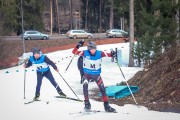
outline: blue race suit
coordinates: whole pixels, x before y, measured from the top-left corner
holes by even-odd
[[[102,59],[101,55],[101,51],[96,50],[96,51],[95,55],[91,55],[91,53],[87,50],[85,50],[84,53],[83,68],[85,73],[90,74],[100,74],[101,72],[101,57]]]

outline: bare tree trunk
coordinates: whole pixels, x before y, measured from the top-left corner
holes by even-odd
[[[110,24],[109,22],[110,29],[114,28],[114,24],[113,26],[114,22],[114,16],[113,18],[114,14],[113,12],[114,6],[114,1],[112,0],[109,1],[111,2],[110,9]]]
[[[72,16],[72,0],[69,0],[69,9],[70,21],[70,28],[71,30],[73,28],[72,19],[73,21]]]
[[[86,0],[86,10],[85,23],[85,30],[88,31],[87,25],[87,21],[88,11],[88,4],[89,0]]]
[[[120,17],[120,25],[122,26],[120,26],[123,31],[124,29],[124,17]]]
[[[178,45],[179,43],[180,45],[180,29],[179,31],[180,27],[180,12],[178,7],[176,10],[176,16],[175,17],[177,25],[177,30],[176,28],[177,31],[176,36],[177,40],[176,40]],[[179,0],[175,0],[175,1],[176,6],[179,2]]]
[[[78,25],[79,30],[80,29],[81,17],[81,0],[79,0],[79,12]]]
[[[123,15],[123,31],[125,28],[125,19]]]
[[[100,0],[99,9],[99,26],[100,24],[98,32],[101,33],[102,33],[102,23],[101,20],[102,22],[101,18],[102,20],[101,16],[102,12],[101,14],[102,2],[102,0]]]
[[[134,0],[130,0],[129,3],[130,1],[130,22],[129,20],[130,24],[130,34],[129,32],[130,43],[129,58],[129,65],[127,66],[132,67],[134,66],[134,56],[133,58],[134,52]]]
[[[122,29],[122,17],[120,17],[120,29]]]
[[[50,37],[52,34],[52,18],[53,20],[52,15],[52,0],[50,0]]]
[[[60,30],[59,19],[59,13],[58,4],[58,0],[55,1],[56,7],[56,14],[57,26],[58,34],[60,34]]]

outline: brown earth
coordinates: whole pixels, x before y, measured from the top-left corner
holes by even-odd
[[[128,81],[129,85],[135,85],[139,87],[141,89],[135,94],[134,95],[136,100],[139,105],[142,105],[147,107],[148,109],[153,110],[159,111],[174,112],[180,113],[180,45],[177,45],[163,54],[162,56],[155,60],[155,61],[142,71],[137,72],[133,78],[132,78]],[[109,98],[110,103],[113,103],[122,106],[125,104],[135,104],[134,100],[133,100],[132,96],[131,96],[121,99],[115,99]],[[100,90],[96,89],[92,91],[95,92],[90,97],[96,100],[101,101],[101,98],[97,96],[98,91]]]

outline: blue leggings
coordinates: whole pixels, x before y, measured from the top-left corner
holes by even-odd
[[[50,70],[49,70],[45,72],[37,72],[37,79],[36,92],[35,94],[40,94],[40,91],[43,77],[46,77],[56,89],[58,93],[62,91],[59,86],[56,82]]]

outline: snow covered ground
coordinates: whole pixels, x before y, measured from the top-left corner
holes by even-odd
[[[3,120],[52,120],[102,120],[146,120],[180,120],[180,114],[176,113],[172,113],[152,111],[148,110],[147,108],[142,106],[139,108],[135,105],[127,104],[123,106],[119,106],[112,104],[110,105],[117,110],[118,113],[108,113],[104,112],[84,114],[70,114],[72,113],[76,113],[83,110],[84,106],[83,102],[72,101],[70,100],[53,98],[58,95],[55,89],[45,77],[41,87],[41,95],[40,97],[41,101],[26,105],[24,103],[31,100],[34,96],[36,84],[36,77],[35,68],[31,67],[27,69],[26,76],[26,99],[24,99],[24,69],[21,64],[21,66],[13,67],[8,69],[0,70],[0,97],[1,95],[0,104],[0,119]],[[73,55],[70,48],[69,50],[65,50],[51,53],[47,54],[49,58],[53,60],[59,68],[62,75],[78,96],[79,98],[83,100],[82,85],[80,82],[80,76],[79,72],[77,68],[77,61],[78,57],[75,57],[70,66],[68,70],[64,72]],[[124,80],[116,64],[111,62],[111,58],[103,58],[102,63],[102,73],[101,75],[104,82],[105,86],[114,85]],[[129,44],[125,43],[126,44],[116,44],[104,45],[98,46],[98,49],[103,50],[110,51],[111,48],[116,48],[122,49],[123,63],[127,63],[128,59],[129,51]],[[51,66],[52,72],[56,80],[62,89],[68,96],[76,98],[76,97],[59,75],[58,73],[54,71]],[[133,76],[137,72],[143,68],[137,68],[122,67],[122,71],[123,71],[127,80]],[[90,100],[92,109],[104,111],[103,103],[92,100]],[[89,89],[97,87],[96,83],[89,83]],[[80,49],[87,49],[84,47]],[[49,101],[49,104],[45,103]],[[126,66],[125,64],[122,66]]]

